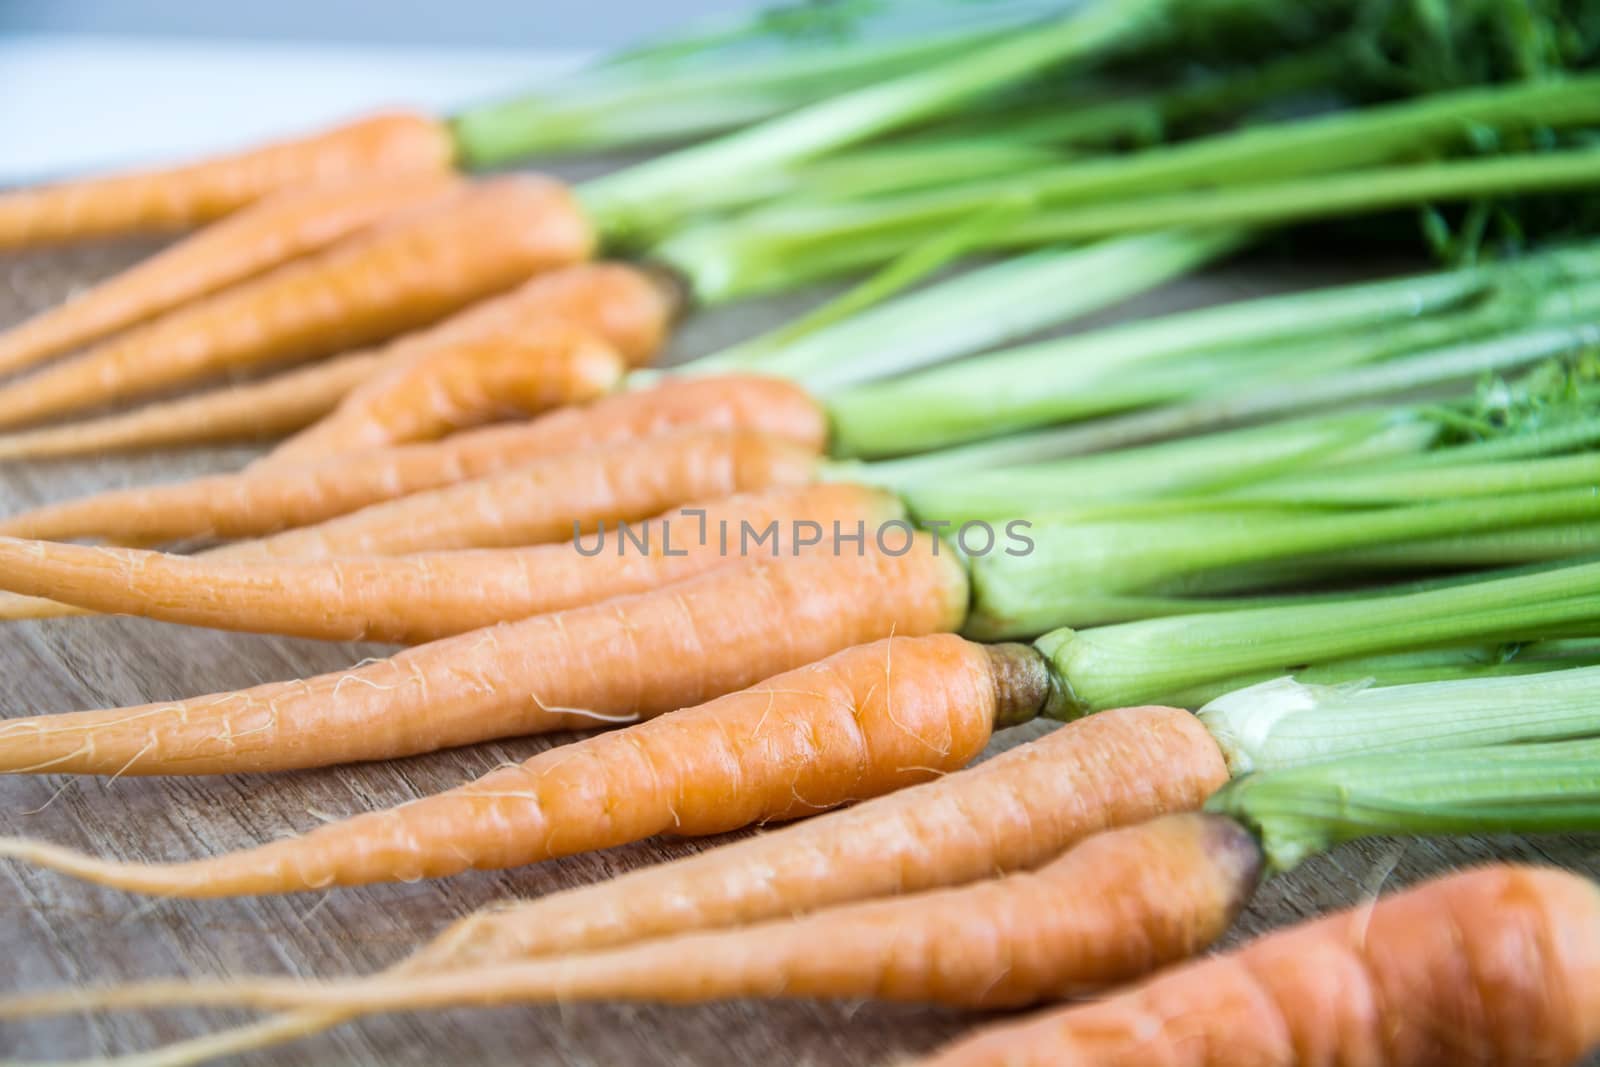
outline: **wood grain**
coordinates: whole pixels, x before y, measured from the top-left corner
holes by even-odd
[[[574,886],[703,846],[674,841],[655,842],[510,872],[478,873],[434,883],[372,887],[278,899],[152,903],[7,864],[0,867],[0,991],[166,975],[196,976],[241,971],[325,975],[370,971],[391,963],[446,923],[487,902]],[[605,1005],[448,1012],[372,1020],[242,1061],[259,1064],[725,1064],[864,1065],[889,1063],[948,1039],[973,1021],[951,1012],[847,1003],[734,1003],[687,1009]],[[492,744],[384,764],[273,776],[161,780],[0,779],[0,833],[32,835],[121,859],[150,861],[206,855],[308,829],[323,819],[394,804],[443,789],[564,738]],[[135,620],[68,619],[0,629],[0,670],[7,716],[172,698],[330,670],[385,651],[379,647],[195,631]],[[1376,843],[1344,848],[1264,887],[1235,934],[1235,940],[1452,867],[1492,857],[1555,862],[1600,874],[1600,848],[1591,840]],[[0,508],[5,512],[106,487],[168,480],[240,466],[254,450],[221,448],[92,461],[0,466]],[[39,1059],[129,1052],[247,1017],[227,1012],[171,1012],[90,1019],[68,1018],[0,1029],[0,1055]],[[149,252],[131,243],[0,259],[0,323],[8,324]],[[1257,261],[1168,288],[1099,319],[1126,317],[1350,275],[1349,265]],[[673,353],[677,359],[754,332],[819,298],[812,294],[700,314],[682,334]],[[1008,733],[995,747],[1010,746],[1048,727],[1037,725]]]

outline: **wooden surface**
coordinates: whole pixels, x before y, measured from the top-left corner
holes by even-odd
[[[655,842],[509,872],[476,873],[448,880],[256,900],[151,902],[0,861],[0,992],[165,975],[203,976],[245,971],[324,976],[368,971],[387,965],[451,920],[489,902],[577,885],[702,846],[674,841]],[[606,1005],[445,1012],[372,1020],[240,1061],[259,1064],[769,1064],[881,1065],[930,1048],[972,1024],[972,1018],[941,1011],[847,1003],[737,1003],[671,1008]],[[571,738],[489,744],[384,764],[273,776],[102,781],[45,777],[0,779],[0,834],[26,834],[120,859],[154,861],[207,855],[309,829],[323,820],[408,801]],[[7,716],[171,699],[341,668],[383,648],[189,630],[137,620],[69,619],[0,629],[0,673]],[[1467,862],[1492,857],[1556,862],[1600,873],[1600,847],[1593,840],[1376,843],[1341,849],[1263,887],[1234,935],[1235,940]],[[133,1051],[247,1017],[239,1012],[166,1012],[0,1026],[0,1056],[54,1059]],[[237,449],[0,467],[2,513],[108,486],[147,483],[240,466],[254,450]],[[0,259],[0,324],[7,324],[136,258],[149,247],[129,245]],[[1223,269],[1118,309],[1124,317],[1345,275],[1350,269],[1260,260]],[[683,333],[675,356],[710,350],[803,306],[814,295],[701,316]],[[1034,726],[1006,734],[997,746],[1013,745],[1046,727]]]

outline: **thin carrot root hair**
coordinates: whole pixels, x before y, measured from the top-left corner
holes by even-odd
[[[700,837],[762,822],[796,818],[910,785],[962,767],[982,751],[996,723],[1015,721],[1037,712],[1049,690],[1000,690],[989,650],[951,634],[889,639],[854,648],[691,708],[541,753],[445,793],[318,827],[304,835],[208,859],[172,864],[128,864],[103,861],[35,842],[6,840],[3,853],[96,883],[148,894],[195,897],[295,892],[332,886],[443,877],[466,870],[510,867],[610,847],[665,833]]]
[[[195,1003],[369,1012],[522,1002],[615,999],[690,1002],[737,997],[860,997],[972,1007],[1010,1007],[1082,993],[1132,978],[1207,947],[1225,932],[1253,890],[1262,866],[1259,848],[1246,830],[1226,816],[1183,814],[1093,836],[1034,872],[1017,873],[962,886],[854,904],[734,929],[684,934],[590,954],[419,974],[395,973],[339,982],[256,979],[126,986],[85,994],[24,1002],[25,1008],[148,1007]]]
[[[395,345],[379,374],[349,397],[333,415],[281,445],[256,467],[318,460],[356,450],[419,439],[417,430],[407,437],[406,420],[395,415],[419,408],[427,415],[442,381],[460,373],[453,349],[466,342],[525,344],[532,338],[553,349],[573,344],[573,329],[610,346],[630,367],[648,363],[659,351],[681,306],[681,294],[658,274],[613,261],[576,265],[537,276],[515,291],[482,304],[431,332],[426,345]],[[446,404],[431,422],[447,424],[464,419],[455,409],[471,410],[474,405]],[[496,403],[482,402],[477,407],[493,409]]]
[[[17,371],[152,318],[173,308],[327,247],[386,219],[436,200],[458,182],[448,172],[422,171],[362,176],[289,189],[274,193],[83,293],[0,334],[0,374]]]
[[[343,557],[330,560],[238,563],[136,550],[0,538],[0,587],[24,595],[0,602],[0,617],[13,606],[33,616],[91,611],[135,615],[188,625],[326,639],[418,643],[547,612],[559,611],[662,588],[752,555],[744,530],[778,530],[755,554],[780,555],[817,550],[800,545],[813,532],[872,527],[903,514],[897,498],[880,490],[844,483],[827,483],[798,489],[736,495],[676,509],[643,523],[610,529],[578,541],[510,549],[461,550],[390,557]]]
[[[588,258],[594,235],[570,191],[558,183],[521,175],[465,186],[309,256],[194,302],[0,388],[0,424],[19,425],[263,365],[330,354],[392,337],[439,319],[479,299],[507,289],[538,272]]]
[[[36,539],[96,538],[120,543],[153,544],[190,538],[259,536],[327,520],[377,503],[487,475],[564,453],[614,446],[689,430],[751,431],[817,453],[824,443],[827,423],[815,400],[795,383],[752,375],[697,379],[669,379],[651,388],[612,394],[584,407],[564,408],[522,423],[466,431],[436,443],[383,449],[311,463],[200,478],[178,484],[114,491],[40,507],[0,521],[0,535]]]
[[[410,171],[445,172],[453,160],[453,137],[442,122],[416,112],[385,112],[310,135],[168,169],[107,176],[25,189],[0,195],[0,249],[14,249],[127,234],[169,231],[214,221],[278,191],[323,182]]]
[[[148,775],[283,770],[413,754],[501,737],[592,728],[617,715],[653,716],[720,696],[853,645],[894,634],[923,634],[956,630],[964,619],[967,595],[964,569],[946,551],[936,556],[925,537],[900,558],[876,552],[743,561],[651,592],[478,630],[418,647],[344,672],[168,703],[15,719],[0,723],[0,771]]]
[[[1110,999],[1050,1012],[1032,1020],[989,1028],[924,1061],[930,1067],[977,1067],[1068,1062],[1087,1066],[1170,1060],[1176,1041],[1197,1052],[1185,1061],[1208,1067],[1239,1063],[1286,1067],[1308,1064],[1379,1063],[1392,1067],[1575,1063],[1600,1043],[1600,891],[1580,875],[1549,869],[1494,865],[1437,879],[1414,889],[1261,938],[1237,952],[1185,965]]]

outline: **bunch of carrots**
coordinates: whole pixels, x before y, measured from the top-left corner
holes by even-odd
[[[615,55],[542,93],[441,119],[403,112],[167,171],[87,179],[0,195],[0,249],[202,227],[124,273],[0,335],[0,458],[66,456],[254,437],[285,438],[243,470],[65,500],[0,518],[0,619],[124,613],[193,626],[412,646],[334,673],[167,702],[0,721],[0,773],[129,776],[285,771],[401,757],[500,738],[594,730],[448,791],[220,856],[122,864],[29,838],[0,839],[0,856],[129,892],[190,898],[289,893],[527,865],[647,839],[791,823],[684,859],[464,918],[379,975],[313,983],[235,974],[0,998],[0,1017],[205,1003],[281,1013],[139,1056],[139,1063],[188,1064],[277,1043],[373,1012],[589,998],[863,997],[984,1008],[1046,1004],[1124,985],[1116,995],[982,1034],[933,1056],[942,1063],[1567,1063],[1600,1043],[1600,890],[1574,874],[1504,865],[1458,874],[1205,961],[1265,878],[1360,836],[1600,830],[1600,366],[1600,248],[1583,229],[1600,169],[1600,27],[1582,4],[1344,0],[1295,14],[1260,0],[1025,2],[970,7],[901,0],[870,11],[785,9]],[[1032,336],[1188,273],[1295,224],[1363,214],[1394,230],[1407,210],[1453,266],[1429,273],[1219,305],[1040,341]],[[651,368],[685,313],[750,295],[854,276],[854,286],[782,327],[663,372]],[[532,154],[701,140],[578,186],[527,174],[469,177]],[[983,761],[996,735],[1041,718],[1055,727]]]

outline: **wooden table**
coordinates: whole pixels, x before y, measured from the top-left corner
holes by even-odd
[[[679,841],[655,842],[508,872],[476,873],[443,881],[254,900],[148,901],[0,861],[0,992],[165,975],[216,975],[247,971],[323,976],[369,971],[389,964],[451,920],[489,902],[581,884],[702,847]],[[251,1063],[682,1065],[746,1063],[844,1066],[882,1064],[931,1048],[975,1022],[951,1012],[855,1003],[732,1003],[696,1007],[642,1007],[616,1004],[443,1012],[371,1020],[250,1058]],[[151,861],[204,856],[306,830],[325,819],[385,807],[451,787],[504,761],[521,759],[564,738],[489,744],[389,763],[273,776],[178,779],[74,780],[48,777],[0,779],[0,834],[27,834],[117,859]],[[175,698],[338,669],[384,649],[192,630],[139,620],[68,619],[0,629],[0,670],[7,716]],[[1235,941],[1455,866],[1491,857],[1566,864],[1600,874],[1600,848],[1595,840],[1370,843],[1340,850],[1264,885],[1233,936]],[[0,467],[2,513],[111,486],[143,484],[238,467],[254,453],[250,448],[218,448],[184,453]],[[0,1029],[0,1056],[62,1058],[138,1050],[248,1017],[225,1011],[62,1019]],[[69,250],[0,260],[0,324],[7,324],[138,258],[150,245]],[[1351,275],[1350,265],[1307,266],[1276,259],[1223,268],[1124,306],[1102,321]],[[813,294],[699,315],[684,331],[673,355],[679,359],[754,332],[819,298]],[[1035,726],[1007,733],[996,747],[1012,745],[1049,727]]]

